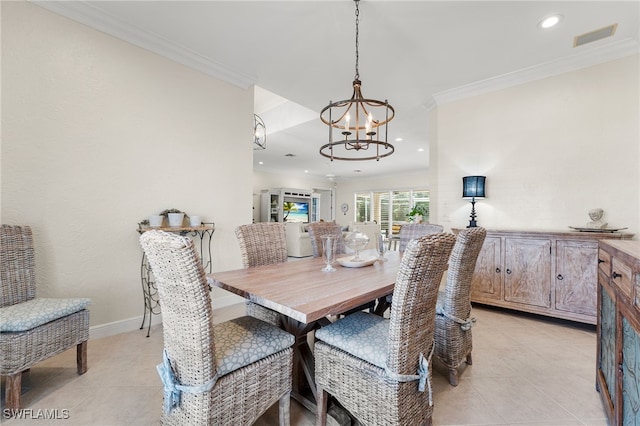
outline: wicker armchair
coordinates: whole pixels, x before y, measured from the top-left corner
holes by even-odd
[[[431,359],[434,343],[435,310],[438,288],[456,237],[443,233],[420,238],[411,242],[407,247],[398,271],[390,319],[362,312],[355,313],[317,331],[315,349],[315,373],[317,388],[317,425],[326,425],[328,393],[332,396],[346,409],[364,425],[403,425],[430,424],[433,409],[431,386]]]
[[[401,226],[399,233],[400,242],[399,245],[399,251],[403,252],[406,248],[409,242],[414,239],[427,235],[439,233],[443,232],[443,226],[441,225],[425,223],[408,223]]]
[[[244,268],[278,263],[282,263],[288,261],[286,236],[284,223],[268,223],[260,223],[248,224],[239,226],[234,230],[239,244]],[[252,302],[247,302],[247,314],[277,326],[281,325],[281,315],[274,311]]]
[[[29,369],[37,363],[67,350],[75,346],[77,351],[77,374],[84,374],[87,370],[87,342],[89,338],[89,312],[87,308],[91,300],[84,298],[54,299],[36,297],[36,290],[34,250],[32,232],[29,226],[18,226],[2,225],[0,229],[0,375],[6,376],[5,391],[5,408],[9,410],[18,410],[22,408],[21,390],[22,372]]]
[[[205,274],[191,239],[162,231],[153,230],[145,233],[139,239],[155,276],[163,313],[164,359],[157,369],[164,384],[164,408],[160,423],[175,425],[221,425],[252,424],[273,404],[279,400],[280,425],[289,425],[290,394],[292,382],[292,348],[294,337],[280,328],[248,316],[213,325],[210,295]]]
[[[307,224],[307,229],[311,240],[311,244],[314,258],[322,257],[323,245],[321,237],[325,235],[334,235],[336,238],[336,254],[341,254],[345,253],[345,247],[342,233],[340,225],[334,222],[315,222]]]
[[[472,334],[471,329],[475,322],[475,318],[470,318],[471,308],[470,296],[472,275],[474,271],[477,258],[485,239],[486,232],[484,228],[477,227],[465,229],[459,232],[450,258],[445,291],[439,294],[436,310],[435,347],[435,356],[447,366],[449,373],[449,383],[454,386],[458,386],[458,368],[465,360],[468,365],[472,365]]]

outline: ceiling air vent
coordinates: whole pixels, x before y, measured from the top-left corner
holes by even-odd
[[[574,39],[573,47],[576,47],[599,40],[604,38],[609,37],[614,35],[618,24],[613,24],[606,27],[576,36]]]

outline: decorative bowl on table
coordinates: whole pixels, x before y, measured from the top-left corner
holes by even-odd
[[[351,256],[342,257],[337,259],[338,264],[344,267],[351,268],[358,268],[372,265],[378,260],[378,257],[361,258],[361,259],[355,262]]]
[[[365,234],[359,231],[356,226],[353,231],[347,234],[344,238],[344,242],[346,246],[355,252],[355,256],[351,260],[351,262],[359,262],[363,261],[359,255],[359,251],[366,246],[369,242],[369,237]]]

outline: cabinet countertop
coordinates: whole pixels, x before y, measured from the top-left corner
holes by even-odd
[[[613,240],[609,240],[607,241],[602,241],[601,245],[602,244],[609,246],[618,251],[625,253],[630,256],[635,258],[636,260],[640,262],[640,241],[624,240],[625,241]]]
[[[487,228],[486,230],[488,235],[492,234],[511,235],[525,236],[538,237],[542,235],[552,235],[580,239],[618,239],[627,240],[631,239],[634,235],[633,233],[619,232],[582,232],[574,230],[567,230],[521,229],[493,229]],[[465,228],[451,228],[455,232],[459,231]]]

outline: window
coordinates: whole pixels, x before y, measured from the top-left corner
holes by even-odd
[[[374,221],[380,224],[382,230],[388,235],[399,229],[399,225],[410,221],[408,214],[415,205],[424,207],[427,213],[423,218],[424,222],[429,220],[429,190],[394,190],[392,191],[371,191],[355,193],[355,218],[357,222]]]

